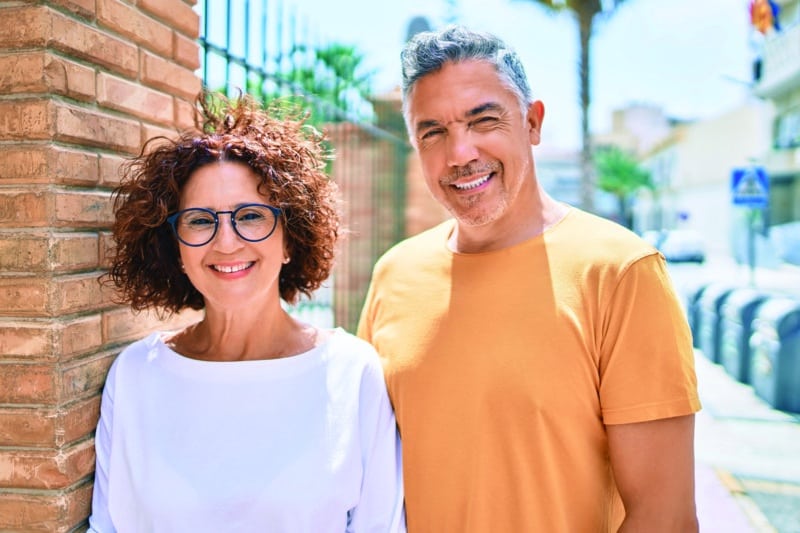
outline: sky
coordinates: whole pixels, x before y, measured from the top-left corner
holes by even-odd
[[[652,105],[662,108],[668,116],[679,119],[696,120],[717,116],[746,103],[753,55],[746,0],[628,0],[610,17],[598,22],[593,39],[591,128],[595,133],[609,131],[612,111],[631,103]],[[580,141],[580,115],[577,66],[578,52],[577,28],[568,14],[553,16],[534,2],[523,0],[456,0],[459,22],[476,29],[495,33],[518,51],[523,62],[535,97],[544,102],[546,110],[542,142],[563,149],[578,148]],[[353,45],[365,55],[364,66],[374,71],[374,89],[379,95],[399,86],[399,54],[406,37],[410,20],[416,16],[425,16],[434,28],[443,25],[450,14],[447,0],[286,0],[325,39]]]

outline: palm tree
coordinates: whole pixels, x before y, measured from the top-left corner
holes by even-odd
[[[655,186],[650,171],[641,166],[635,157],[617,147],[610,147],[598,151],[595,158],[597,181],[598,188],[614,195],[618,203],[620,222],[628,228],[633,228],[633,220],[629,202],[632,194],[643,188],[655,191]]]
[[[591,40],[596,20],[601,16],[610,16],[625,0],[529,0],[545,7],[552,12],[569,11],[575,19],[579,30],[579,45],[580,55],[578,63],[579,83],[579,93],[581,109],[581,202],[584,209],[594,211],[594,187],[589,109],[591,102],[591,81],[590,60]]]

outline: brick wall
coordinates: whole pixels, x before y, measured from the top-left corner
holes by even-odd
[[[113,305],[110,294],[96,283],[111,245],[108,230],[112,215],[109,193],[118,180],[118,166],[127,157],[137,153],[146,138],[192,126],[192,103],[201,86],[194,72],[198,66],[198,16],[191,10],[195,0],[57,0],[0,2],[0,292],[0,531],[71,531],[84,529],[90,506],[94,460],[93,437],[106,370],[122,345],[161,325],[153,315],[132,315],[128,309]],[[170,327],[197,317],[174,318]]]

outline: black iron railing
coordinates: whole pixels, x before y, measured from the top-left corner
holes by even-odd
[[[266,102],[274,98],[293,99],[310,110],[312,123],[327,133],[335,156],[329,171],[342,191],[346,232],[341,244],[330,285],[315,298],[292,308],[292,312],[321,325],[339,325],[351,331],[355,329],[375,260],[390,246],[405,236],[406,163],[410,148],[395,124],[402,123],[397,107],[386,101],[377,102],[369,93],[368,79],[361,77],[355,67],[361,59],[353,47],[313,35],[306,20],[281,0],[200,0],[195,8],[201,17],[201,74],[205,87],[231,95],[243,90]]]

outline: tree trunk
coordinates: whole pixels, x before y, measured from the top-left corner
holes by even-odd
[[[579,71],[581,118],[581,207],[590,212],[594,211],[594,202],[595,190],[590,129],[590,110],[591,98],[590,48],[594,15],[590,10],[578,10],[577,14],[579,29],[580,48]]]

